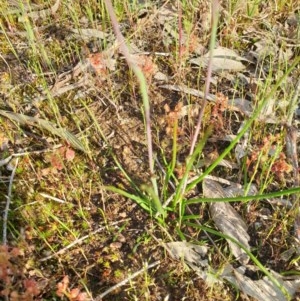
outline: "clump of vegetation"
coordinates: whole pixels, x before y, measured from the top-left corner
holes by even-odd
[[[0,180],[3,244],[0,248],[0,295],[7,300],[67,300],[72,301],[97,300],[250,300],[289,300],[296,297],[299,290],[299,181],[298,118],[297,111],[300,88],[298,43],[300,30],[299,9],[297,1],[235,1],[222,2],[215,0],[210,3],[195,1],[104,1],[56,1],[6,1],[0,8],[1,51],[0,72]],[[245,289],[245,283],[250,283],[251,289]]]
[[[6,246],[0,246],[0,259],[1,257],[0,267],[1,293],[0,293],[2,297],[8,300],[20,300],[31,301],[40,294],[40,290],[38,285],[36,281],[25,276],[22,266],[22,257],[24,260],[24,255],[22,251],[18,248],[10,248]]]

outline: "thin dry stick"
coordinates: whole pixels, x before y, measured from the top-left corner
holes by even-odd
[[[158,195],[158,191],[156,182],[154,178],[154,171],[153,152],[151,132],[151,126],[150,109],[148,96],[147,91],[147,86],[145,78],[141,70],[135,62],[131,56],[129,50],[127,46],[124,38],[119,28],[120,27],[110,0],[104,0],[108,12],[110,16],[112,25],[118,42],[119,43],[120,51],[124,56],[129,66],[133,71],[137,77],[139,82],[144,105],[146,125],[146,131],[148,152],[149,170],[150,170],[151,180],[156,194]]]
[[[298,100],[300,92],[300,78],[296,84],[296,88],[293,97],[291,101],[290,108],[287,119],[287,130],[286,141],[287,155],[291,162],[292,162],[294,177],[294,187],[298,187],[299,185],[299,168],[297,150],[297,128],[293,127],[292,124],[294,113],[298,105]]]
[[[80,243],[91,236],[107,228],[107,226],[103,226],[101,227],[87,235],[84,236],[76,240],[64,248],[53,254],[43,258],[40,260],[41,262],[46,261],[58,255],[65,253],[67,250]],[[130,220],[129,218],[127,219],[115,222],[109,225],[109,226],[113,226],[126,221]]]
[[[6,245],[7,243],[7,228],[8,214],[10,206],[12,194],[12,187],[13,181],[17,167],[18,163],[18,159],[17,157],[14,168],[11,174],[9,183],[7,199],[6,206],[4,211],[3,220],[3,244]]]
[[[299,175],[299,167],[297,149],[297,128],[293,127],[292,124],[294,113],[298,105],[298,101],[300,90],[300,78],[297,82],[293,97],[291,101],[290,107],[287,119],[287,125],[286,144],[287,156],[292,163],[293,170],[294,182],[293,186],[298,187],[300,182]],[[292,196],[293,200],[293,207],[295,211],[294,231],[295,231],[296,238],[300,241],[300,200],[298,195],[295,194]]]
[[[286,142],[287,158],[291,161],[293,169],[294,183],[293,187],[299,187],[299,182],[300,184],[299,177],[299,167],[297,149],[297,138],[298,140],[297,133],[297,128],[292,126],[287,125]],[[297,197],[298,196],[294,195],[293,196],[297,198]]]
[[[212,72],[212,66],[213,50],[215,43],[217,28],[218,20],[219,8],[219,4],[217,0],[213,0],[212,3],[212,26],[210,44],[210,54],[207,71],[205,88],[204,99],[201,109],[199,113],[198,119],[197,123],[190,150],[189,154],[191,158],[194,151],[199,134],[201,127],[203,117],[205,108],[207,103],[207,99],[209,94],[209,90]],[[187,176],[181,188],[182,195],[184,194],[187,184]]]
[[[99,295],[95,298],[92,300],[97,301],[101,301],[103,297],[115,290],[124,285],[141,274],[147,270],[156,266],[160,264],[160,261],[157,261],[153,263],[148,265],[146,264],[144,268],[136,272],[130,276],[119,283],[110,288],[103,293]]]
[[[212,66],[213,50],[215,43],[217,29],[219,10],[219,2],[216,0],[212,0],[212,26],[210,44],[210,53],[207,71],[205,87],[204,98],[201,109],[199,113],[198,119],[189,154],[191,158],[194,151],[197,142],[201,127],[203,117],[208,98],[212,72]],[[220,255],[224,257],[224,256],[219,250],[207,231],[203,230],[205,234],[215,247],[218,251]],[[182,191],[184,194],[188,181],[187,177],[182,187]],[[194,214],[191,209],[187,205],[187,210],[190,214]],[[196,222],[197,224],[202,225],[197,219]]]
[[[199,134],[205,109],[207,102],[207,98],[209,93],[209,89],[211,80],[212,70],[212,66],[213,50],[215,43],[216,35],[218,20],[219,8],[219,4],[217,0],[213,0],[212,3],[212,33],[210,41],[210,53],[207,71],[205,87],[204,100],[201,109],[199,113],[198,120],[192,142],[189,154],[190,156],[193,154],[195,147]]]
[[[180,1],[177,1],[178,11],[178,29],[179,33],[178,40],[178,45],[179,43],[178,48],[179,64],[179,68],[181,71],[182,59],[183,52],[182,41],[182,8]]]
[[[0,160],[0,167],[9,163],[10,160],[14,157],[18,157],[30,155],[37,154],[39,154],[47,152],[51,152],[61,147],[62,145],[63,144],[60,144],[56,145],[51,148],[46,149],[37,151],[32,151],[28,152],[18,153],[13,154],[2,160]]]

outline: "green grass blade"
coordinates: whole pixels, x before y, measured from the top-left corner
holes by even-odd
[[[245,246],[233,238],[225,234],[223,234],[217,231],[207,227],[193,223],[189,222],[185,222],[185,225],[199,229],[215,235],[231,241],[237,245],[246,252],[246,253],[260,270],[267,276],[274,285],[278,287],[281,291],[287,298],[287,300],[290,300],[290,296],[288,292],[279,282],[263,265]]]
[[[134,201],[138,204],[144,209],[148,212],[152,212],[153,211],[151,207],[150,201],[145,198],[140,197],[135,194],[128,193],[127,191],[117,188],[113,186],[104,186],[103,188],[109,191],[111,191],[118,194],[130,199]]]
[[[284,195],[299,194],[300,192],[300,187],[296,187],[298,188],[292,188],[287,190],[274,192],[266,194],[260,195],[252,195],[244,196],[220,198],[199,198],[191,199],[185,202],[186,205],[201,203],[212,202],[247,202],[255,200],[268,199],[278,197],[280,197]]]
[[[209,126],[204,135],[204,136],[198,144],[195,149],[192,156],[189,156],[186,160],[186,167],[185,172],[177,188],[175,196],[173,202],[173,207],[174,207],[179,203],[180,203],[184,195],[184,187],[186,182],[188,178],[189,173],[193,166],[193,164],[204,147],[208,138],[210,135],[212,130],[212,126]]]
[[[205,172],[196,180],[188,185],[187,187],[187,191],[191,190],[209,174],[214,170],[214,169],[228,154],[240,140],[242,137],[248,130],[252,124],[258,117],[261,111],[275,94],[277,90],[290,73],[291,73],[300,62],[300,56],[295,59],[293,63],[283,76],[279,79],[270,92],[269,95],[264,98],[261,102],[256,110],[252,115],[243,128],[238,134],[236,137],[225,150],[216,160],[213,164],[209,166]]]

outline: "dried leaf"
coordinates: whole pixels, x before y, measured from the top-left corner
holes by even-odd
[[[179,242],[174,242],[166,243],[167,246],[173,258],[179,260],[184,258],[185,262],[192,263],[200,265],[200,263],[204,263],[204,266],[207,266],[207,261],[203,262],[203,258],[206,256],[208,249],[206,246],[201,246],[186,242],[182,242],[178,241]]]
[[[212,71],[214,72],[231,71],[240,71],[245,69],[247,67],[240,61],[247,61],[247,59],[241,57],[234,51],[230,49],[222,47],[219,47],[213,50],[212,59]],[[210,53],[211,52],[207,52],[204,56],[190,60],[191,63],[200,66],[207,67],[209,61]]]
[[[54,135],[58,136],[65,140],[69,143],[75,148],[80,150],[84,152],[88,152],[87,151],[84,146],[76,136],[75,136],[65,129],[61,128],[57,128],[54,124],[46,120],[29,116],[12,112],[1,110],[0,111],[0,115],[24,125],[30,125],[46,130],[50,132]]]
[[[285,295],[281,289],[276,285],[266,276],[261,279],[257,280],[253,280],[246,276],[245,273],[246,267],[241,267],[234,269],[231,265],[223,275],[222,273],[222,278],[230,282],[239,289],[245,294],[254,298],[258,300],[271,301],[283,301],[290,300],[295,293],[300,287],[300,276],[293,280],[287,280],[275,272],[271,270],[270,272],[280,285],[290,296]]]
[[[300,287],[300,278],[298,275],[293,279],[283,277],[273,271],[269,271],[272,276],[274,281],[271,281],[270,277],[265,276],[261,279],[257,280],[253,280],[245,274],[246,270],[257,271],[257,266],[241,266],[235,269],[232,265],[229,264],[225,266],[221,274],[216,272],[210,267],[206,258],[208,249],[204,246],[201,246],[186,242],[171,242],[166,244],[167,249],[172,257],[177,260],[183,261],[201,277],[208,285],[225,280],[230,282],[237,288],[245,294],[254,298],[259,301],[261,300],[268,301],[285,301],[288,299],[292,298],[296,291],[298,291]],[[280,285],[281,289],[273,282],[275,281]],[[220,275],[217,279],[216,273]]]
[[[154,78],[155,79],[158,81],[164,82],[168,82],[169,78],[167,75],[159,71],[155,73]]]
[[[240,164],[241,159],[247,155],[249,151],[249,134],[247,131],[244,135],[236,145],[235,148],[235,156],[238,163]],[[244,127],[245,121],[243,121],[240,126],[239,131]]]
[[[182,241],[182,242],[178,241],[176,242],[172,242],[166,243],[166,247],[173,259],[181,261],[183,260],[186,264],[198,274],[202,279],[206,280],[209,275],[208,270],[212,270],[208,263],[207,256],[208,248],[205,246],[201,246],[186,242]]]
[[[198,162],[195,166],[195,168],[202,168],[204,166],[209,166],[214,163],[215,159],[216,158],[212,158],[206,157]],[[223,159],[218,164],[218,166],[223,166],[229,169],[233,169],[238,167],[237,164],[231,162],[227,160]]]
[[[162,6],[161,6],[157,12],[157,19],[159,24],[163,25],[173,20],[177,17],[177,11],[175,7],[171,5],[166,6],[164,5]]]
[[[0,167],[5,165],[9,163],[12,158],[12,156],[10,156],[4,159],[0,160]]]
[[[180,116],[181,118],[185,116],[194,117],[198,116],[199,114],[200,109],[200,105],[198,104],[190,104],[188,105],[182,106],[181,110],[180,111]]]
[[[79,81],[72,84],[68,82],[71,81],[71,75],[70,75],[67,80],[63,80],[59,81],[52,87],[51,91],[49,91],[50,95],[54,98],[74,89],[78,88],[82,86],[86,83],[86,79],[87,77],[85,73]],[[39,102],[48,98],[49,94],[44,92],[39,96],[35,97],[34,100],[35,102]],[[87,69],[89,65],[87,62],[85,65],[80,63],[80,66],[83,68],[79,71],[82,72]],[[79,67],[79,63],[77,66]]]
[[[56,0],[56,1],[52,7],[48,9],[39,10],[31,11],[30,7],[29,9],[25,16],[20,16],[18,19],[19,22],[25,22],[28,17],[29,17],[34,20],[40,19],[44,19],[48,17],[53,14],[55,14],[58,9],[60,5],[61,0]]]
[[[233,107],[233,110],[237,110],[237,111],[241,112],[247,116],[249,116],[251,115],[253,111],[252,102],[248,100],[241,98],[236,98],[232,100],[229,100],[228,104]]]
[[[264,120],[268,118],[272,118],[276,119],[275,112],[275,106],[276,102],[274,98],[271,98],[267,103],[262,109],[258,117],[259,120]]]
[[[200,98],[204,99],[204,93],[201,91],[182,85],[162,85],[159,87],[164,88],[173,91],[177,91],[192,95]],[[212,94],[208,94],[207,99],[207,100],[211,101],[215,101],[216,97]]]
[[[73,35],[75,35],[84,40],[89,41],[92,39],[90,38],[103,39],[104,39],[108,37],[108,34],[105,33],[97,29],[88,29],[90,28],[84,29],[85,28],[75,29],[76,28],[70,30],[75,34]]]
[[[256,50],[255,51],[251,51],[251,55],[253,55],[256,59],[260,61],[264,60],[267,56],[271,56],[273,57],[277,56],[278,51],[278,47],[276,45],[272,40],[273,39],[266,39],[258,41],[254,45],[256,46]]]
[[[244,222],[241,217],[236,211],[229,203],[223,202],[211,202],[210,205],[210,212],[213,220],[222,233],[233,238],[238,241],[248,249],[250,249],[249,242],[250,238],[247,232],[247,226]],[[226,193],[222,187],[218,182],[208,179],[204,179],[203,184],[203,193],[205,197],[214,198],[218,198],[227,197]],[[228,239],[227,241],[232,252],[239,262],[246,264],[249,260],[248,256],[243,249]]]
[[[230,186],[225,188],[224,190],[226,194],[226,197],[235,197],[244,195],[244,191],[243,186],[238,184],[239,185],[230,185]],[[255,184],[251,184],[248,190],[248,195],[256,195],[258,192],[258,190]]]

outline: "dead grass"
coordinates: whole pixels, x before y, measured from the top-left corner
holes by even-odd
[[[95,300],[108,289],[127,279],[126,283],[105,296],[103,300],[251,300],[228,282],[203,281],[189,265],[172,258],[166,247],[167,242],[186,240],[209,248],[206,259],[214,270],[212,278],[220,276],[227,265],[239,266],[224,237],[211,233],[211,241],[202,229],[188,225],[190,218],[205,227],[216,229],[207,202],[184,207],[187,200],[206,197],[201,182],[193,186],[182,198],[182,202],[168,205],[165,218],[157,218],[150,178],[155,176],[159,189],[160,199],[163,204],[174,195],[187,168],[187,161],[198,115],[203,99],[199,94],[203,92],[207,73],[205,67],[192,64],[190,60],[201,57],[208,52],[211,29],[209,4],[202,1],[179,1],[175,6],[169,1],[145,1],[144,5],[136,1],[115,1],[114,8],[135,62],[146,77],[151,108],[151,123],[156,175],[149,173],[147,141],[145,135],[145,116],[138,81],[119,52],[105,5],[94,0],[82,5],[80,1],[61,1],[56,9],[53,2],[34,1],[28,10],[17,1],[6,1],[0,9],[0,79],[0,109],[28,117],[21,122],[0,113],[0,177],[1,209],[5,209],[12,170],[18,157],[18,163],[13,180],[11,201],[7,224],[7,244],[0,248],[0,292],[6,300]],[[199,142],[203,141],[203,149],[196,157],[187,179],[197,180],[230,145],[233,135],[237,135],[243,122],[251,116],[247,106],[256,109],[299,55],[299,6],[296,1],[271,1],[268,5],[259,1],[220,1],[221,6],[217,40],[217,44],[235,51],[244,58],[245,70],[237,71],[213,72],[209,93],[213,99],[205,108]],[[287,124],[289,106],[299,75],[298,64],[278,89],[260,115],[239,142],[210,174],[241,185],[247,190],[254,183],[258,194],[270,193],[298,186],[297,153],[287,150],[287,136],[292,124]],[[268,269],[295,277],[299,274],[299,242],[296,238],[298,194],[276,198],[234,203],[234,207],[247,224],[252,254]],[[262,279],[263,272],[259,269],[250,276],[252,280]],[[298,136],[298,120],[293,117],[293,125]],[[157,265],[147,270],[146,265],[157,261]],[[129,279],[136,271],[142,271],[136,278]],[[243,102],[230,103],[234,99],[243,99]],[[283,201],[296,205],[282,206]],[[38,119],[49,122],[45,127]],[[37,10],[44,12],[45,16],[36,14]],[[292,145],[297,146],[297,138]]]

